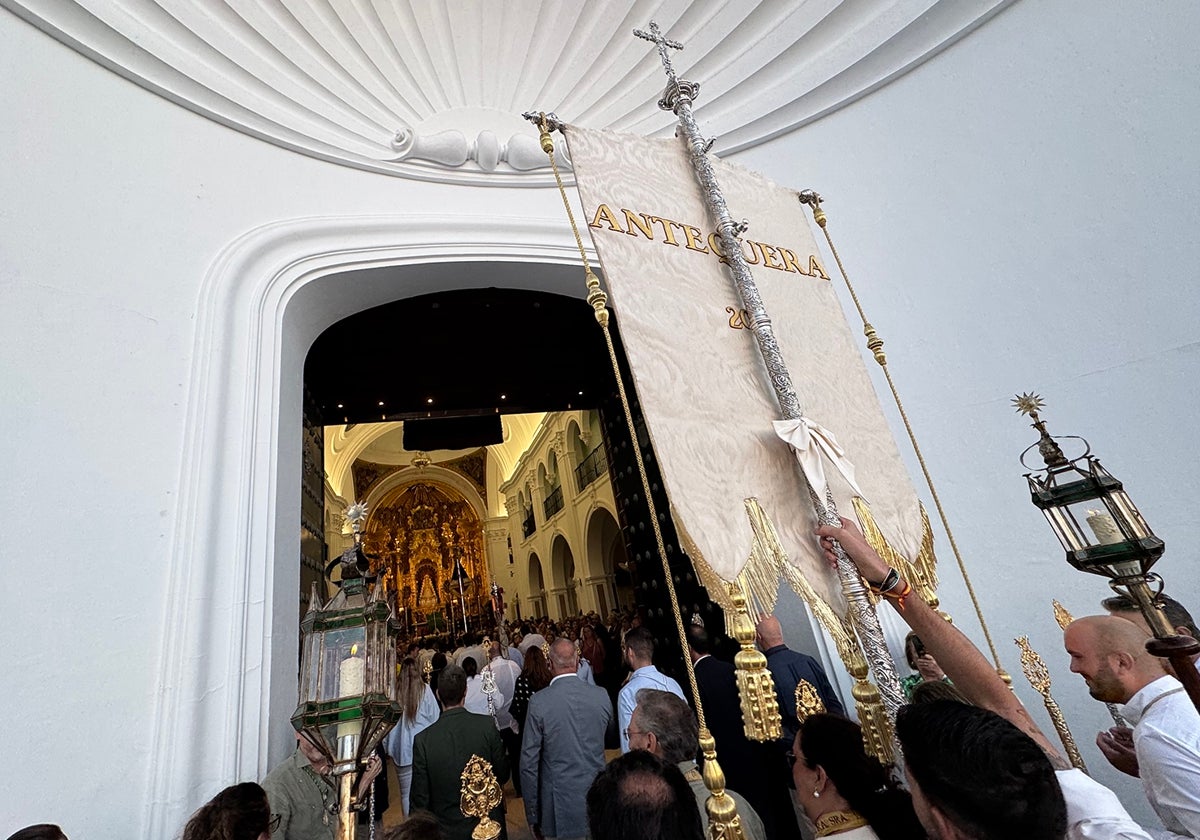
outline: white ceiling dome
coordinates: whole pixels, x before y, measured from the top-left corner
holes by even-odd
[[[667,36],[685,44],[674,60],[680,76],[702,85],[694,113],[719,154],[741,150],[799,127],[889,82],[980,25],[1014,0],[504,0],[0,0],[8,8],[79,52],[184,107],[262,139],[322,159],[377,172],[426,179],[503,185],[547,183],[546,160],[521,111],[554,111],[564,121],[655,136],[673,131],[674,117],[656,107],[665,82],[656,49],[631,33],[655,20]]]

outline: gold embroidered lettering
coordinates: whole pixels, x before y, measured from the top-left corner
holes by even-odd
[[[626,209],[622,208],[626,224],[628,227],[627,235],[636,236],[635,228],[643,234],[648,239],[653,240],[654,236],[653,227],[651,223],[651,218],[645,214],[638,214]]]
[[[701,253],[708,253],[708,249],[702,244],[703,240],[703,233],[699,229],[689,225],[682,225],[686,238],[686,248]]]
[[[593,219],[588,227],[599,228],[602,219],[606,222],[611,230],[620,233],[626,233],[621,227],[616,217],[611,210],[606,204],[601,204],[597,209]]]
[[[665,243],[675,246],[679,245],[675,238],[672,226],[680,226],[679,223],[657,216],[647,217],[651,223],[656,222],[660,224],[664,233]]]

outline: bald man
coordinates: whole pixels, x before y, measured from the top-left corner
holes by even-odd
[[[1144,649],[1149,636],[1143,628],[1115,616],[1090,616],[1071,623],[1064,632],[1064,644],[1071,658],[1070,669],[1083,677],[1092,696],[1100,701],[1124,704],[1123,714],[1133,727],[1133,742],[1145,794],[1172,838],[1200,838],[1200,717],[1178,679],[1163,672],[1162,661]],[[1103,748],[1102,741],[1108,733],[1101,733],[1097,743]]]
[[[795,690],[801,680],[806,680],[816,688],[829,713],[845,715],[844,709],[819,662],[811,656],[788,648],[784,642],[783,632],[779,620],[773,615],[765,615],[758,623],[756,629],[756,641],[767,659],[767,665],[774,680],[783,727],[782,741],[789,750],[799,726],[796,711]]]
[[[578,655],[571,640],[559,638],[550,646],[549,663],[552,676],[550,684],[530,697],[522,742],[520,768],[527,821],[535,838],[584,838],[587,832],[585,799],[589,785],[605,765],[605,747],[617,744],[614,712],[607,690],[585,683],[578,675]]]

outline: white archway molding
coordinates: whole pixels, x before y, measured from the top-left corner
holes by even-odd
[[[177,518],[169,556],[158,686],[142,836],[171,836],[196,806],[233,780],[260,778],[291,744],[289,717],[295,704],[298,616],[293,612],[298,586],[302,370],[308,347],[325,327],[358,311],[405,297],[441,290],[487,285],[583,296],[578,272],[563,267],[579,265],[574,240],[562,219],[432,215],[320,217],[273,222],[245,233],[219,253],[201,287],[187,403]]]

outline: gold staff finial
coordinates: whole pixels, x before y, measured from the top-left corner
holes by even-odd
[[[497,780],[491,764],[478,755],[472,755],[461,775],[460,809],[464,816],[478,818],[480,821],[471,832],[472,840],[496,840],[501,832],[501,825],[489,815],[503,800],[502,790]]]
[[[1061,629],[1066,630],[1069,625],[1075,620],[1072,615],[1057,599],[1053,599],[1052,602],[1055,619]]]
[[[1023,672],[1032,687],[1042,695],[1044,703],[1069,759],[1074,767],[1087,772],[1086,767],[1072,735],[1059,706],[1050,693],[1051,681],[1048,669],[1041,657],[1030,645],[1025,635],[1013,640],[1021,650],[1020,658]]]

